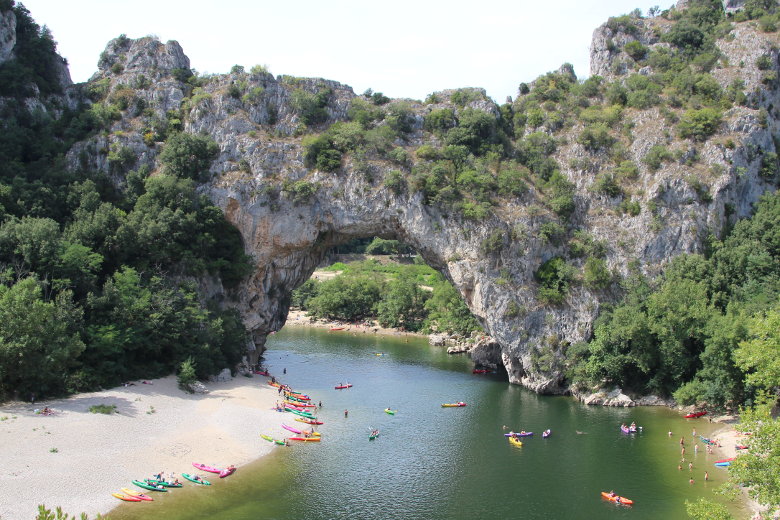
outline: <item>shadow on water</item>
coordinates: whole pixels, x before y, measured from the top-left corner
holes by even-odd
[[[167,519],[363,519],[502,519],[520,516],[530,519],[576,518],[686,519],[684,500],[713,497],[712,490],[725,478],[710,470],[711,482],[690,485],[687,480],[694,474],[699,482],[705,469],[714,469],[702,445],[691,472],[677,469],[680,457],[679,437],[685,435],[690,443],[692,423],[705,435],[713,428],[705,421],[689,423],[667,408],[618,409],[587,406],[567,397],[539,396],[493,376],[474,376],[468,358],[447,355],[443,349],[429,346],[424,339],[329,332],[315,329],[289,328],[269,338],[266,365],[287,383],[324,404],[318,415],[324,422],[322,443],[281,448],[209,489],[185,488],[155,504],[125,504],[111,515],[120,520],[146,518],[158,513]],[[618,506],[600,498],[600,491],[612,489],[636,501],[635,507]],[[521,448],[511,446],[504,436],[507,429],[534,431]],[[633,421],[644,427],[641,434],[621,435],[619,424]],[[462,400],[469,404],[462,408],[442,408],[440,404]],[[334,385],[347,381],[355,385],[349,390],[335,390]],[[371,428],[381,429],[379,439],[368,441]],[[551,428],[551,438],[542,439],[541,431]],[[388,407],[398,411],[394,417],[383,412]]]

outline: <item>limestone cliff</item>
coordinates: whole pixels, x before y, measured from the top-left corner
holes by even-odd
[[[213,180],[201,187],[240,231],[257,268],[225,301],[239,308],[260,350],[267,334],[284,326],[292,290],[307,280],[328,249],[357,237],[395,238],[414,246],[426,262],[450,279],[500,348],[481,349],[482,362],[502,364],[510,380],[539,392],[564,392],[562,355],[568,344],[588,339],[601,304],[619,296],[615,289],[594,290],[575,284],[562,305],[541,304],[535,274],[544,261],[566,254],[566,247],[545,237],[541,227],[556,219],[538,186],[531,185],[523,195],[504,197],[485,219],[469,219],[445,206],[430,204],[421,192],[386,182],[394,170],[411,171],[417,147],[441,141],[422,127],[427,113],[447,107],[459,116],[472,109],[497,117],[502,109],[481,92],[442,91],[425,102],[392,99],[383,109],[403,108],[408,114],[407,131],[392,144],[407,152],[407,162],[349,155],[334,173],[306,166],[302,134],[346,120],[350,103],[357,97],[351,88],[332,81],[272,75],[263,70],[234,69],[231,73],[207,77],[196,87],[188,81],[189,61],[176,42],[161,43],[153,38],[134,40],[121,37],[110,42],[89,85],[104,88],[104,99],[122,99],[122,115],[107,132],[75,145],[69,155],[69,166],[98,168],[122,185],[124,171],[144,165],[156,169],[159,144],[154,125],[181,124],[184,131],[209,135],[221,150],[212,167]],[[748,216],[759,195],[775,188],[775,180],[760,174],[765,158],[776,152],[774,136],[778,135],[778,82],[764,82],[765,72],[755,66],[758,57],[767,55],[773,72],[778,70],[777,34],[763,34],[747,22],[735,26],[732,38],[718,43],[725,58],[712,74],[724,88],[741,79],[748,102],[728,109],[716,134],[702,142],[680,139],[668,131],[665,116],[658,107],[626,110],[623,117],[631,137],[624,154],[640,168],[621,196],[609,196],[593,190],[597,172],[610,169],[610,158],[593,153],[577,140],[584,127],[578,122],[557,131],[559,145],[553,153],[567,179],[576,187],[570,225],[605,243],[607,266],[617,276],[626,276],[632,264],[654,277],[674,255],[700,251],[708,234],[719,235],[733,218]],[[659,38],[671,23],[665,19],[635,19],[631,32],[605,25],[595,31],[592,47],[592,72],[616,82],[633,67],[623,47],[634,39],[649,48],[668,45]],[[317,95],[327,91],[328,101],[318,122],[306,126],[296,97]],[[673,148],[675,156],[655,171],[641,161],[655,144]],[[108,151],[123,148],[132,150],[133,161],[111,164]],[[624,201],[639,203],[643,211],[626,215],[619,209]],[[311,189],[304,194],[289,187],[302,180]],[[580,269],[584,260],[572,257],[571,264]],[[653,73],[647,66],[639,74]]]

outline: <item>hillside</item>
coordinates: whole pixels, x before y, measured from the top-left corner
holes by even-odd
[[[625,282],[639,275],[655,280],[678,255],[707,252],[713,238],[721,238],[741,219],[751,215],[762,194],[775,191],[778,180],[778,38],[775,2],[730,2],[728,13],[718,1],[692,0],[647,18],[633,13],[613,18],[594,31],[590,78],[581,82],[568,65],[519,87],[517,98],[500,106],[479,89],[442,90],[422,101],[390,99],[375,91],[356,95],[350,87],[330,80],[273,75],[262,67],[236,67],[225,75],[197,76],[179,43],[119,37],[109,42],[89,83],[13,94],[26,107],[42,105],[52,119],[61,120],[63,106],[73,110],[71,132],[61,133],[63,187],[91,178],[91,199],[78,204],[64,195],[56,215],[40,209],[38,216],[54,219],[70,240],[102,255],[108,266],[80,292],[106,299],[104,282],[124,266],[197,282],[202,308],[237,309],[251,336],[250,356],[261,353],[267,334],[283,327],[293,290],[306,281],[329,249],[357,238],[376,236],[406,242],[449,280],[500,348],[490,361],[505,367],[509,380],[540,392],[568,392],[572,376],[565,371],[571,347],[592,339],[596,318],[628,292]],[[203,364],[233,361],[239,355],[225,345]],[[6,221],[31,215],[29,208],[6,209]],[[2,260],[11,264],[24,248],[13,243]],[[93,223],[90,233],[69,231],[76,220]]]

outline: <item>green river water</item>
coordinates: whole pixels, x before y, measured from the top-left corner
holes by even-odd
[[[725,480],[725,470],[712,466],[717,455],[708,455],[702,444],[694,455],[692,429],[705,436],[716,428],[705,419],[685,420],[677,412],[661,407],[620,409],[584,405],[569,397],[539,396],[494,376],[471,374],[472,364],[466,356],[448,356],[443,348],[429,346],[426,340],[289,327],[269,338],[266,365],[283,381],[324,404],[318,415],[323,421],[323,442],[276,448],[273,453],[207,488],[188,486],[149,504],[123,504],[110,514],[112,519],[131,520],[144,518],[253,520],[362,519],[382,520],[507,519],[685,519],[685,501],[714,497],[713,490]],[[536,432],[521,448],[511,446],[503,436],[503,427]],[[612,490],[635,501],[633,508],[601,500],[600,490]],[[643,428],[641,433],[628,436],[620,433],[618,425],[634,421]],[[686,460],[680,472],[680,437],[686,436]],[[442,403],[461,401],[468,403],[464,408],[441,408]],[[334,390],[334,385],[347,381],[355,385],[349,390]],[[382,432],[376,441],[367,440],[372,427]],[[541,431],[552,429],[550,438],[542,439]],[[382,411],[388,407],[398,412],[392,417]],[[747,516],[743,510],[733,509],[739,519]],[[710,482],[703,480],[704,470],[709,471]],[[687,462],[694,461],[693,471],[688,470]],[[295,423],[280,416],[280,422]]]

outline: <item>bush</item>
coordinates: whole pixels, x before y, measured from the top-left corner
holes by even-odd
[[[384,186],[391,190],[395,195],[400,195],[403,191],[405,187],[406,183],[402,173],[397,170],[390,170],[385,176],[384,182]]]
[[[655,171],[659,169],[664,162],[673,160],[673,154],[664,145],[654,145],[643,158],[642,161],[644,163],[649,167],[651,171]]]
[[[284,181],[282,188],[282,192],[288,194],[293,200],[294,204],[298,204],[306,202],[311,199],[320,187],[315,183],[313,183],[303,180],[299,181]]]
[[[558,305],[564,302],[569,292],[570,285],[575,270],[560,257],[553,257],[542,264],[535,274],[536,279],[540,285],[538,296],[541,301],[549,304]]]
[[[756,59],[756,65],[759,70],[766,70],[770,69],[772,65],[772,61],[769,55],[765,54]]]
[[[599,258],[591,257],[585,261],[583,280],[586,286],[592,289],[600,290],[608,287],[611,281],[611,274],[608,269],[605,260]]]
[[[190,134],[181,132],[173,135],[166,143],[160,155],[160,160],[166,173],[181,178],[187,178],[202,182],[208,180],[210,165],[219,152],[219,147],[210,137]]]
[[[308,92],[302,89],[296,89],[291,96],[291,105],[302,121],[306,126],[310,126],[324,123],[328,118],[327,106],[332,93],[332,89],[321,89],[316,94]]]
[[[187,392],[192,393],[194,392],[193,385],[197,381],[196,372],[196,364],[192,356],[190,356],[181,363],[179,367],[179,371],[177,376],[177,380],[179,388]]]
[[[578,138],[578,143],[579,143],[588,150],[592,152],[609,149],[614,144],[615,140],[610,134],[607,126],[601,123],[596,123],[586,127],[582,132]]]
[[[720,111],[712,108],[704,108],[697,110],[688,110],[682,117],[678,127],[678,133],[681,138],[691,138],[702,142],[717,131],[722,121],[722,116]]]
[[[615,176],[611,173],[602,173],[597,176],[592,187],[593,191],[612,197],[616,197],[622,194],[622,190],[616,181]]]
[[[98,405],[93,405],[88,408],[91,413],[99,413],[109,415],[113,414],[117,408],[116,405],[109,405],[102,404]]]
[[[624,45],[623,49],[630,57],[636,61],[639,61],[645,58],[648,52],[648,48],[643,45],[638,41],[632,40]]]

